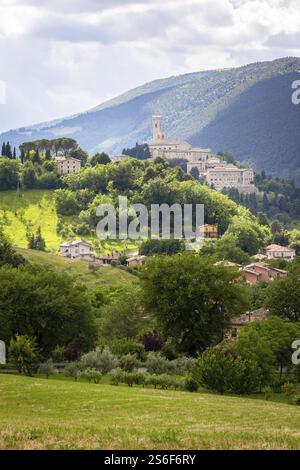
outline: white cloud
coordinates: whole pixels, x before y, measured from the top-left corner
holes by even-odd
[[[0,129],[46,120],[82,111],[131,88],[150,80],[176,74],[207,69],[241,65],[247,62],[259,60],[268,60],[285,55],[300,55],[300,46],[298,32],[300,28],[300,1],[294,0],[172,0],[71,0],[0,0],[0,49],[1,63],[0,80],[7,82],[7,105],[1,106]]]

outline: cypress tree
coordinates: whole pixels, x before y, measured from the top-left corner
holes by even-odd
[[[8,158],[12,159],[13,156],[12,153],[11,147],[9,142],[8,141],[5,147],[5,156]]]
[[[2,156],[6,156],[6,147],[4,142],[3,141],[1,153]]]
[[[25,162],[26,158],[24,149],[22,147],[21,152],[20,159],[22,164]]]
[[[39,152],[38,148],[35,152],[34,156],[32,161],[34,162],[32,163],[40,163],[41,161],[39,153]]]
[[[51,160],[51,153],[50,149],[47,149],[45,153],[45,160]]]

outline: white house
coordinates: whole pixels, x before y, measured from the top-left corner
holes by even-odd
[[[270,244],[266,249],[266,255],[268,259],[284,259],[288,261],[289,261],[293,260],[296,255],[296,254],[295,250],[288,247],[278,245],[274,244]]]
[[[76,258],[87,259],[93,259],[94,257],[92,247],[88,242],[81,240],[80,241],[72,240],[73,241],[68,241],[61,244],[60,245],[60,255],[66,257],[74,259]]]

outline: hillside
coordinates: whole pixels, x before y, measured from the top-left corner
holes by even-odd
[[[46,243],[46,248],[53,253],[58,253],[59,245],[64,240],[57,232],[58,215],[56,209],[53,190],[36,190],[6,191],[0,191],[0,219],[3,223],[4,231],[12,243],[18,247],[27,249],[28,243],[26,236],[27,231],[35,233],[39,226]],[[102,242],[100,249],[104,253],[115,251],[135,250],[137,245],[116,240],[117,241]],[[64,216],[63,220],[71,225],[73,217],[68,216]],[[93,243],[94,238],[87,236],[86,239]]]
[[[50,380],[7,375],[0,375],[0,449],[133,449],[265,449],[299,449],[299,410],[295,406],[258,399],[216,395],[205,393],[196,393],[156,390],[147,388],[99,385],[63,380]]]
[[[54,254],[40,251],[18,248],[17,249],[18,253],[22,254],[22,256],[30,262],[40,264],[46,266],[53,267],[57,270],[63,272],[73,275],[82,282],[89,285],[95,284],[103,286],[107,285],[111,286],[119,284],[130,284],[138,282],[137,277],[119,268],[108,266],[100,266],[98,271],[94,273],[90,271],[88,262],[80,260],[72,260],[64,258]]]
[[[233,152],[241,162],[252,162],[258,168],[277,175],[295,178],[300,184],[300,131],[299,127],[300,107],[291,103],[291,85],[294,80],[299,79],[300,58],[286,58],[269,62],[257,63],[234,69],[226,69],[188,74],[156,81],[146,84],[81,114],[63,119],[10,131],[0,135],[0,141],[8,141],[17,146],[24,141],[65,135],[77,139],[81,146],[92,152],[102,149],[116,154],[138,142],[150,141],[151,135],[151,114],[161,114],[164,120],[167,136],[171,139],[186,139],[196,145],[209,146],[216,152],[223,149]]]

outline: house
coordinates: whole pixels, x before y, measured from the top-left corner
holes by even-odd
[[[132,267],[140,266],[143,265],[146,259],[146,256],[142,255],[136,255],[138,256],[133,256],[129,258],[126,260],[127,264],[127,266]]]
[[[94,257],[92,247],[88,242],[81,240],[77,241],[75,240],[71,240],[60,244],[60,255],[64,257],[67,257],[73,259],[79,259],[94,260]]]
[[[206,238],[218,238],[218,229],[217,225],[209,224],[205,224],[199,227],[199,229],[200,237],[205,239]]]
[[[233,318],[232,317],[230,329],[225,333],[225,338],[235,340],[238,336],[239,330],[244,327],[254,322],[260,321],[264,321],[269,319],[269,311],[263,308],[259,308],[261,309],[254,310]]]
[[[287,274],[287,272],[283,270],[271,267],[264,263],[253,263],[248,265],[243,269],[247,282],[251,284],[257,283],[258,281],[262,281],[269,282],[279,277],[285,277]]]
[[[113,262],[118,261],[121,256],[125,256],[123,252],[115,252],[117,253],[106,254],[108,255],[103,255],[98,258],[100,262],[101,262],[105,265],[111,265],[112,263]]]
[[[62,175],[72,173],[77,173],[80,171],[81,167],[81,161],[78,159],[71,157],[66,156],[68,157],[55,157],[54,159],[57,164],[59,174]]]
[[[244,268],[243,270],[245,277],[247,283],[251,284],[255,284],[261,280],[261,274],[251,269]]]
[[[295,250],[288,247],[283,246],[274,244],[270,244],[266,249],[266,255],[268,259],[283,259],[289,261],[293,260],[296,255],[296,254]]]

